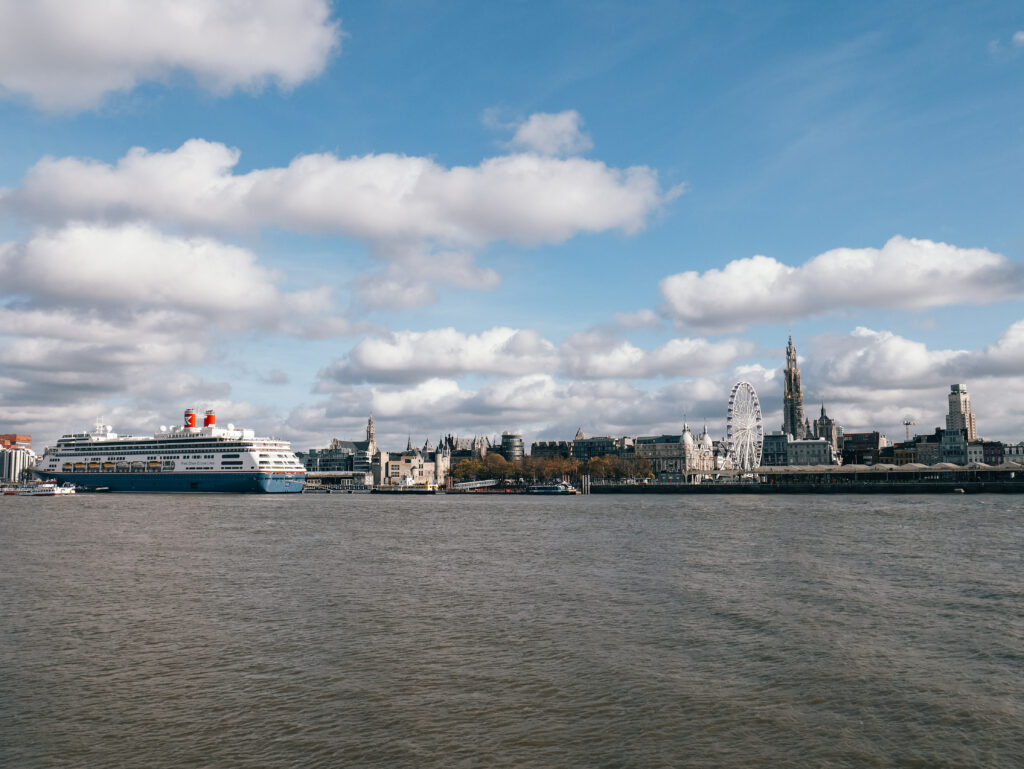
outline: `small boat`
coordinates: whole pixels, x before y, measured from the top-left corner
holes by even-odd
[[[557,482],[559,483],[540,484],[531,486],[527,488],[526,493],[530,494],[551,495],[573,495],[578,494],[578,491],[573,485],[566,482]]]
[[[386,484],[372,488],[370,493],[414,494],[435,494],[439,491],[436,483],[428,482],[414,482],[412,478],[408,477],[396,484]]]
[[[30,483],[6,488],[3,492],[5,496],[62,496],[75,494],[75,487],[68,483],[58,486],[55,481],[45,481],[40,483]]]

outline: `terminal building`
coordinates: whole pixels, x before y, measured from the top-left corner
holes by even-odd
[[[716,462],[715,447],[706,427],[698,438],[693,435],[688,424],[684,424],[682,432],[678,434],[638,437],[635,442],[635,456],[646,459],[650,464],[652,472],[657,480],[668,482],[698,483],[702,480],[712,476],[716,469],[721,469],[722,461]]]

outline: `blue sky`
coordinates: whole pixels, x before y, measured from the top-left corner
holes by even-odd
[[[1024,359],[1022,191],[1024,148],[1024,8],[1017,3],[648,3],[212,2],[93,4],[0,2],[0,432],[30,432],[39,446],[102,416],[119,430],[143,433],[178,420],[183,407],[217,408],[219,418],[292,440],[301,449],[359,435],[372,412],[386,448],[436,437],[521,431],[527,441],[587,434],[637,435],[679,430],[684,417],[722,433],[729,388],[742,378],[755,384],[770,428],[781,424],[781,353],[791,332],[801,356],[809,414],[820,400],[847,430],[877,429],[899,439],[905,414],[927,431],[942,424],[949,383],[967,383],[982,435],[1003,440],[1024,440]]]

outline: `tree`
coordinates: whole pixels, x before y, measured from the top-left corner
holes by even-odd
[[[462,459],[456,466],[451,474],[460,482],[471,480],[479,480],[484,468],[482,461],[472,459]]]
[[[488,478],[495,478],[500,480],[504,480],[512,474],[512,466],[502,455],[495,453],[488,453],[483,462],[484,466],[484,470]]]

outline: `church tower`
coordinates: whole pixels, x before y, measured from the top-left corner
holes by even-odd
[[[827,416],[824,403],[821,404],[821,414],[820,418],[814,421],[814,438],[823,438],[830,443],[838,453],[840,450],[840,437],[842,434],[842,428],[838,426],[835,419]]]
[[[377,449],[375,437],[375,427],[372,415],[369,416],[366,432],[367,450],[371,456],[377,453]]]
[[[804,413],[802,392],[800,378],[800,371],[797,365],[797,355],[791,335],[785,352],[787,360],[785,369],[783,422],[782,431],[798,439],[803,439],[807,438],[806,419]]]

